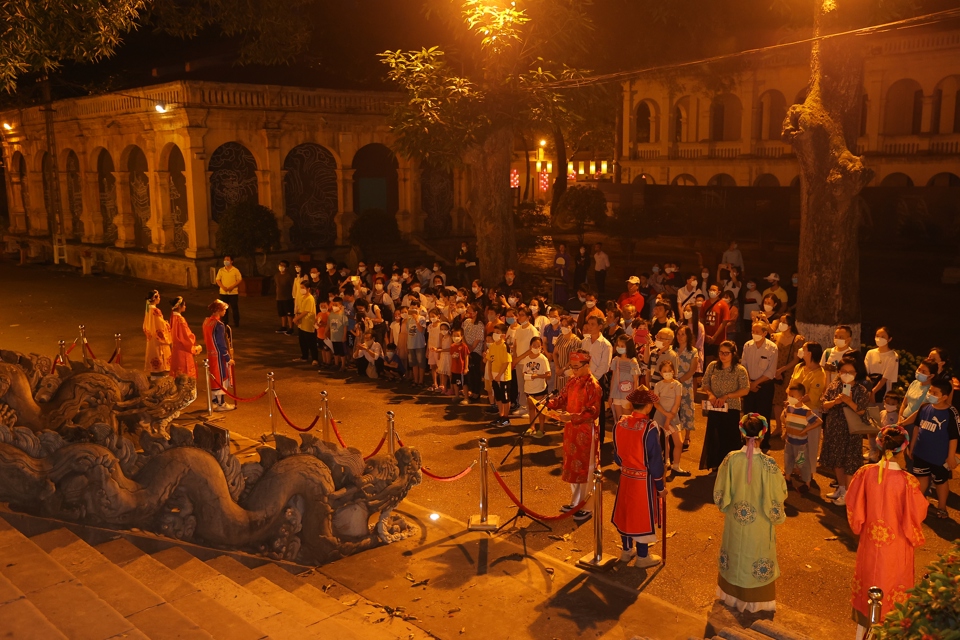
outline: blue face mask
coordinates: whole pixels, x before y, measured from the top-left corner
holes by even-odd
[[[513,317],[506,317],[506,324],[511,325],[513,325],[516,321],[517,320]]]
[[[923,383],[927,382],[930,376],[929,375],[918,372],[917,372],[915,376],[917,381]]]

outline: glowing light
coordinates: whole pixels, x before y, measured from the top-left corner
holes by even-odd
[[[437,521],[440,519],[440,515],[436,513],[432,513],[429,517],[431,521]]]
[[[589,166],[591,176],[597,173],[596,168],[596,161],[590,161]]]
[[[515,169],[511,169],[510,178],[510,182],[511,188],[519,188],[520,182],[519,174],[518,170],[514,168]]]
[[[567,171],[568,175],[571,174],[575,174],[574,165],[573,161],[569,161],[567,167]]]
[[[2,126],[6,131],[12,130],[13,126],[6,122],[4,122]]]
[[[547,173],[552,173],[553,169],[552,161],[548,161],[547,164],[546,169]]]
[[[601,161],[601,173],[606,174],[608,171],[608,162],[606,161]]]
[[[156,111],[159,113],[165,113],[168,111],[167,110],[166,106],[162,103],[157,103],[155,106]]]
[[[584,175],[585,171],[584,163],[583,161],[579,161],[578,166],[578,174],[580,175]]]
[[[540,191],[545,192],[549,191],[550,184],[549,173],[545,172],[541,172],[539,175],[539,185]]]
[[[539,144],[541,147],[545,147],[547,143],[548,142],[544,139],[540,139]]]
[[[536,163],[536,172],[539,173],[542,171],[542,163],[539,159]]]

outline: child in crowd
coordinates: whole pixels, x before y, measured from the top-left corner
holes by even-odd
[[[543,412],[539,412],[539,426],[534,428],[538,413],[537,403],[542,403],[548,394],[547,385],[551,375],[549,362],[547,358],[542,352],[542,338],[534,337],[529,340],[529,349],[521,355],[517,368],[517,372],[522,374],[522,383],[528,405],[529,421],[533,437],[542,438],[545,434],[544,430],[546,418]]]
[[[883,401],[883,408],[880,412],[880,416],[881,428],[893,426],[896,426],[899,418],[899,408],[902,401],[902,397],[894,391],[887,391],[884,396]],[[875,463],[879,462],[880,456],[880,451],[875,438],[868,438],[870,446],[869,459],[870,463]]]
[[[625,333],[617,338],[614,347],[614,355],[610,366],[611,376],[609,396],[613,417],[615,422],[619,421],[620,417],[632,411],[632,406],[626,399],[629,394],[639,386],[640,368],[635,359],[635,352],[631,347],[631,340]]]
[[[432,385],[427,391],[435,392],[440,390],[437,367],[440,349],[441,336],[440,331],[440,315],[438,311],[434,309],[430,309],[428,313],[429,323],[427,330],[427,361],[432,377]]]
[[[424,370],[426,366],[426,340],[425,336],[426,326],[426,319],[421,315],[419,297],[410,299],[409,308],[403,325],[406,338],[409,363],[412,370],[414,386],[423,386]]]
[[[357,345],[355,363],[359,375],[374,379],[379,377],[384,372],[383,352],[380,344],[374,341],[373,332],[368,330],[363,333]]]
[[[320,368],[330,368],[332,361],[332,342],[329,337],[329,303],[326,301],[319,301],[315,325],[318,347],[321,359]]]
[[[342,297],[334,297],[330,308],[331,310],[328,316],[328,320],[329,334],[332,345],[334,368],[342,372],[346,372],[346,337],[348,326],[348,318],[344,310]]]
[[[392,342],[386,345],[383,359],[384,373],[384,378],[393,381],[399,381],[403,379],[406,373],[406,365],[404,361],[398,353],[398,345]]]
[[[494,398],[496,402],[499,416],[491,422],[491,426],[505,427],[510,425],[510,408],[509,389],[511,378],[511,369],[512,357],[505,341],[505,335],[507,331],[507,324],[498,324],[492,334],[492,342],[488,345],[487,357],[490,367]]]
[[[440,392],[446,395],[451,393],[456,396],[456,392],[451,390],[450,382],[451,364],[451,355],[450,350],[452,343],[450,332],[450,325],[446,322],[441,322],[439,328],[440,339],[439,350],[437,354],[437,373],[439,380]]]
[[[664,435],[672,441],[672,447],[664,447],[664,452],[670,454],[669,458],[665,460],[667,468],[671,468],[675,476],[689,476],[690,472],[683,470],[680,466],[680,460],[682,453],[682,436],[678,416],[683,389],[683,385],[676,378],[676,366],[670,359],[664,358],[658,364],[657,371],[660,379],[656,384],[653,390],[659,400],[653,404],[656,410],[654,418],[663,431]],[[661,331],[670,331],[666,329]]]
[[[450,373],[450,387],[453,391],[454,402],[456,402],[458,395],[462,396],[461,405],[465,406],[469,404],[468,394],[469,390],[465,383],[469,368],[469,359],[470,349],[463,339],[463,330],[458,328],[453,330],[448,354]]]
[[[952,383],[947,377],[940,377],[933,380],[926,395],[926,402],[907,421],[916,423],[915,435],[908,448],[913,462],[912,474],[919,480],[921,492],[925,494],[932,481],[936,491],[938,504],[934,512],[937,518],[945,519],[949,517],[946,508],[949,491],[949,481],[958,463],[958,440],[960,440],[960,417],[956,408],[951,405]]]
[[[784,473],[788,480],[788,489],[792,487],[789,479],[795,467],[800,469],[802,483],[798,489],[801,494],[809,493],[813,469],[813,462],[806,455],[808,440],[807,433],[822,426],[822,421],[815,412],[803,403],[802,399],[806,394],[806,387],[802,383],[794,382],[788,387],[787,404],[778,421],[784,425],[785,432],[784,465]]]

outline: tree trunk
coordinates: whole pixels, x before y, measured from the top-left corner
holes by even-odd
[[[555,124],[553,134],[557,157],[556,164],[556,177],[554,181],[551,202],[551,218],[554,217],[560,199],[567,189],[567,166],[568,162],[567,157],[564,137],[561,128]]]
[[[471,209],[477,238],[477,251],[481,280],[488,286],[493,286],[501,280],[506,269],[516,267],[517,255],[513,216],[512,193],[510,186],[510,168],[513,146],[513,135],[511,129],[505,128],[493,132],[484,141],[468,150],[464,157],[471,169],[470,190]]]
[[[797,320],[801,335],[826,347],[833,344],[833,329],[840,324],[850,325],[854,329],[853,347],[859,344],[860,322],[858,229],[860,217],[855,197],[873,176],[872,170],[865,168],[862,159],[849,151],[848,144],[855,145],[862,87],[862,61],[855,50],[856,44],[833,41],[828,45],[816,39],[812,46],[810,91],[804,103],[790,108],[783,125],[782,139],[793,146],[800,166],[801,210]],[[815,37],[819,35],[820,11],[818,7]]]

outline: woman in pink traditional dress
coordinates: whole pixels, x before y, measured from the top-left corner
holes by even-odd
[[[633,407],[632,414],[622,416],[613,431],[614,459],[621,468],[621,474],[612,516],[612,521],[621,536],[622,544],[621,562],[628,563],[636,557],[635,566],[641,568],[657,566],[663,559],[658,555],[648,552],[648,546],[657,540],[656,528],[661,521],[660,500],[665,494],[663,454],[661,449],[659,425],[649,417],[655,404],[661,401],[655,393],[641,385],[630,393],[626,399]]]
[[[197,378],[197,369],[194,357],[202,351],[202,347],[196,344],[196,338],[182,315],[186,309],[186,304],[182,297],[178,296],[171,303],[171,316],[170,329],[172,340],[170,373],[172,377],[182,373],[192,378]]]
[[[171,334],[169,325],[156,305],[160,303],[160,294],[154,289],[147,297],[143,328],[146,339],[145,362],[145,371],[154,379],[168,375],[170,370],[171,352]]]
[[[903,470],[893,457],[904,450],[909,440],[907,432],[901,426],[883,428],[875,440],[882,455],[880,463],[866,465],[859,469],[850,482],[846,498],[847,517],[853,533],[860,535],[852,591],[853,618],[858,622],[857,639],[863,638],[870,626],[867,598],[869,588],[876,586],[882,589],[881,616],[886,616],[896,603],[906,600],[905,592],[915,585],[914,549],[925,542],[921,527],[929,505],[919,488],[919,483],[915,477]]]

